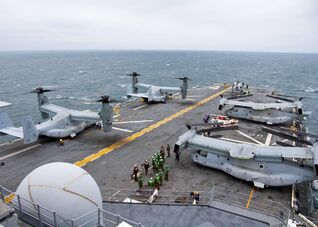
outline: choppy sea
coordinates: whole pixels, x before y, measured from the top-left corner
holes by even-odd
[[[136,71],[142,75],[141,81],[145,83],[151,83],[160,85],[179,86],[180,82],[174,77],[187,76],[192,78],[190,86],[203,85],[214,83],[225,82],[231,83],[236,80],[240,80],[252,86],[272,88],[286,94],[304,97],[303,102],[305,111],[311,111],[316,109],[318,105],[318,54],[265,53],[249,52],[184,51],[43,51],[27,52],[0,52],[0,100],[13,103],[13,106],[4,108],[10,115],[13,121],[17,126],[21,126],[21,121],[24,116],[31,116],[36,122],[40,120],[36,95],[29,91],[39,86],[57,86],[55,91],[47,94],[52,102],[65,107],[84,110],[88,109],[97,110],[99,105],[94,101],[100,96],[106,94],[119,100],[125,96],[130,79],[125,74]],[[309,119],[306,124],[310,132],[318,134],[317,112],[314,113],[317,120]],[[7,136],[0,138],[0,142],[11,138]]]

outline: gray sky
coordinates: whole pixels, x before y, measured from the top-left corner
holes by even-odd
[[[25,0],[0,0],[0,50],[95,49],[182,49],[264,51],[293,52],[318,52],[318,0],[155,0]]]

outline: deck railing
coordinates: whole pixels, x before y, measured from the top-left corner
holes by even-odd
[[[284,205],[282,203],[267,199],[263,199],[258,196],[254,194],[254,196],[251,200],[248,208],[246,208],[246,204],[249,199],[249,194],[239,192],[221,187],[215,185],[210,192],[202,191],[198,191],[200,195],[199,200],[197,204],[211,206],[215,206],[215,202],[219,202],[233,206],[238,207],[244,210],[256,212],[264,215],[268,215],[280,221],[274,226],[279,226],[286,225],[288,221],[290,214],[290,209]],[[108,188],[103,190],[103,194],[106,201],[113,202],[121,202],[128,198],[132,199],[125,200],[128,202],[134,203],[136,200],[145,203],[149,202],[147,198],[142,193],[140,194],[136,193],[136,190],[128,189],[120,189]],[[192,204],[194,199],[189,199],[190,193],[189,191],[171,190],[159,190],[159,194],[154,203],[159,204],[177,204],[175,203]]]
[[[59,214],[40,205],[25,199],[11,191],[1,186],[0,187],[0,197],[4,203],[13,208],[21,219],[35,226],[63,226],[78,227],[90,224],[94,226],[102,226],[103,224],[107,226],[116,226],[124,221],[133,226],[142,226],[141,224],[122,217],[99,208],[81,216],[71,220],[67,220],[61,217]],[[215,206],[215,202],[219,202],[245,210],[255,212],[273,217],[277,220],[280,220],[273,226],[282,226],[287,224],[290,214],[290,209],[278,202],[272,200],[264,199],[256,196],[250,201],[248,209],[246,208],[246,204],[249,199],[249,194],[239,192],[217,186],[214,186],[211,191],[207,192],[203,191],[199,191],[200,197],[198,204],[201,205]],[[110,188],[108,189],[103,189],[104,193],[104,198],[109,202],[123,202],[125,199],[130,198],[130,202],[138,201],[148,203],[149,193],[145,196],[145,193],[136,193],[136,190],[128,189],[116,189]],[[178,203],[185,204],[193,204],[193,198],[190,198],[190,191],[169,190],[159,190],[159,194],[154,203],[159,204],[174,204]]]
[[[40,205],[26,199],[5,188],[0,185],[0,197],[2,201],[10,207],[14,209],[15,213],[24,221],[34,226],[38,226],[42,227],[51,226],[57,227],[58,226],[66,226],[75,227],[86,226],[89,224],[92,226],[117,226],[124,221],[133,226],[140,227],[143,225],[141,224],[112,213],[99,208],[81,216],[74,219],[68,220],[62,217],[55,211],[50,210]]]
[[[290,209],[281,203],[272,200],[259,198],[258,196],[254,196],[250,201],[248,208],[246,206],[247,202],[250,198],[249,199],[249,194],[237,192],[233,190],[228,189],[216,186],[212,189],[209,204],[213,206],[213,201],[217,201],[228,204],[234,206],[239,207],[248,211],[251,211],[271,216],[281,221],[280,225],[281,224],[286,225],[290,216]]]

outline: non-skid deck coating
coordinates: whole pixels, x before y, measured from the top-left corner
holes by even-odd
[[[26,175],[34,169],[44,164],[59,161],[74,163],[81,166],[93,176],[100,188],[104,200],[108,199],[107,188],[120,189],[135,189],[139,186],[130,180],[130,175],[135,164],[142,164],[145,159],[151,160],[151,156],[163,145],[170,144],[172,157],[166,159],[166,164],[170,167],[169,182],[164,182],[163,189],[167,190],[171,189],[175,190],[190,191],[196,190],[203,191],[210,191],[214,185],[238,191],[243,193],[250,194],[253,187],[252,184],[232,177],[223,172],[194,164],[191,159],[191,150],[182,152],[179,163],[174,160],[173,146],[179,136],[188,130],[184,123],[201,123],[205,114],[209,113],[222,114],[218,109],[219,95],[227,90],[223,85],[204,87],[189,90],[189,100],[182,100],[178,97],[165,103],[153,104],[148,105],[139,101],[131,102],[123,107],[118,121],[134,121],[153,120],[141,123],[114,125],[116,127],[127,129],[132,133],[114,130],[106,134],[93,128],[87,130],[80,134],[74,139],[65,141],[65,146],[58,146],[57,141],[45,139],[40,140],[38,145],[25,146],[19,142],[9,146],[0,146],[0,159],[5,165],[0,167],[0,184],[14,192],[19,184]],[[276,135],[269,139],[267,134],[261,131],[261,124],[244,121],[240,121],[239,130],[219,132],[215,134],[222,134],[225,139],[232,139],[252,143],[266,143],[273,144],[277,139]],[[278,187],[254,190],[251,201],[246,200],[246,204],[251,203],[255,200],[261,202],[265,199],[273,200],[289,206],[291,187]],[[265,91],[255,89],[256,93],[253,98],[263,100]],[[1,160],[4,156],[8,158]]]
[[[264,227],[269,226],[269,224],[256,220],[248,218],[218,209],[205,206],[192,206],[164,205],[133,204],[113,203],[104,203],[104,209],[122,216],[133,218],[145,226],[165,227],[172,226],[177,226],[190,227],[194,226],[205,227],[245,227]]]

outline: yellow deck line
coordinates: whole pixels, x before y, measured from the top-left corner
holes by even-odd
[[[179,117],[205,103],[217,97],[230,89],[227,85],[224,89],[188,107],[170,116],[151,125],[145,128],[140,131],[133,134],[113,144],[112,145],[101,150],[96,153],[89,156],[75,163],[74,164],[80,167],[84,166],[88,163],[93,161],[110,152],[118,148],[119,148],[128,143],[161,126],[178,117]]]
[[[14,200],[15,194],[13,193],[11,194],[10,194],[4,198],[4,202],[7,203],[12,203],[13,198]]]
[[[250,193],[246,206],[247,210],[249,208],[251,201],[253,197],[254,191],[254,187],[253,187]]]

